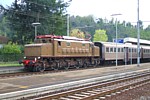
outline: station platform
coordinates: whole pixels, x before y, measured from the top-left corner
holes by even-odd
[[[92,78],[97,77],[101,77],[105,76],[110,75],[121,73],[127,72],[138,71],[136,70],[142,71],[148,69],[146,70],[150,70],[150,63],[146,63],[144,64],[140,64],[139,68],[138,66],[137,68],[137,64],[133,65],[124,65],[120,66],[102,67],[90,69],[79,70],[71,71],[67,71],[55,73],[51,73],[38,75],[24,76],[16,77],[12,78],[8,78],[0,79],[0,94],[12,92],[24,90],[35,88],[57,84],[68,82],[79,80]]]

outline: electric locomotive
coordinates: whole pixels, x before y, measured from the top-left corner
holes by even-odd
[[[25,45],[25,49],[24,52],[25,56],[23,61],[22,62],[24,65],[25,70],[31,71],[35,71],[35,72],[39,71],[41,72],[45,70],[56,70],[61,69],[63,68],[67,70],[67,69],[72,67],[76,68],[85,67],[92,65],[98,65],[100,64],[99,53],[99,47],[95,46],[94,45],[93,43],[84,39],[80,39],[75,37],[64,36],[46,35],[41,35],[36,37],[35,43]]]

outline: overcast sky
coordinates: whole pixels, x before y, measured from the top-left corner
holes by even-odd
[[[117,14],[119,13],[123,15],[119,16],[116,16],[115,18],[117,17],[117,19],[122,21],[124,20],[128,22],[137,22],[137,2],[138,0],[77,0],[72,0],[70,7],[67,10],[70,15],[78,15],[83,16],[92,15],[96,17],[97,18],[101,18],[105,19],[105,18],[110,20],[112,18],[111,15],[112,14]],[[140,1],[140,20],[145,21],[150,21],[150,10],[149,12],[150,6],[150,0],[140,0],[138,1]],[[9,5],[10,5],[13,0],[0,0],[0,4]],[[150,24],[150,22],[144,22],[145,26],[147,24]],[[64,0],[67,1],[69,0]]]

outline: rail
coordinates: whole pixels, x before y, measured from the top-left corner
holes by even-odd
[[[106,95],[111,95],[113,93],[119,92],[125,90],[131,89],[136,87],[140,85],[144,85],[145,84],[150,83],[150,73],[145,73],[147,74],[143,74],[135,76],[134,76],[127,78],[120,79],[115,81],[112,81],[104,83],[97,84],[95,85],[87,86],[80,88],[74,89],[62,92],[49,95],[42,97],[34,98],[34,100],[50,100],[54,99],[58,100],[63,99],[70,100],[68,99],[74,100],[78,99],[79,100],[91,100],[99,98]]]
[[[69,82],[58,84],[42,87],[30,89],[20,91],[12,92],[8,93],[0,94],[0,99],[19,99],[31,97],[36,97],[51,93],[57,92],[60,91],[68,90],[74,88],[74,89],[78,87],[89,86],[92,84],[93,85],[97,83],[102,83],[110,81],[115,80],[122,78],[128,77],[136,75],[140,73],[145,73],[145,72],[149,73],[150,71],[150,69],[144,69],[146,70],[141,70],[130,72],[129,72],[118,74],[111,75],[98,77],[87,79],[81,80],[77,80]]]

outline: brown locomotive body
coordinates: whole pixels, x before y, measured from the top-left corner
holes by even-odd
[[[25,45],[25,58],[26,58],[23,62],[25,69],[32,71],[42,71],[46,70],[51,69],[57,70],[61,68],[67,69],[71,67],[79,68],[80,67],[86,67],[90,65],[95,65],[100,64],[99,53],[99,47],[95,46],[94,45],[92,42],[77,38],[73,37],[62,36],[44,35],[42,36],[37,36],[37,38],[34,44],[31,44]]]

